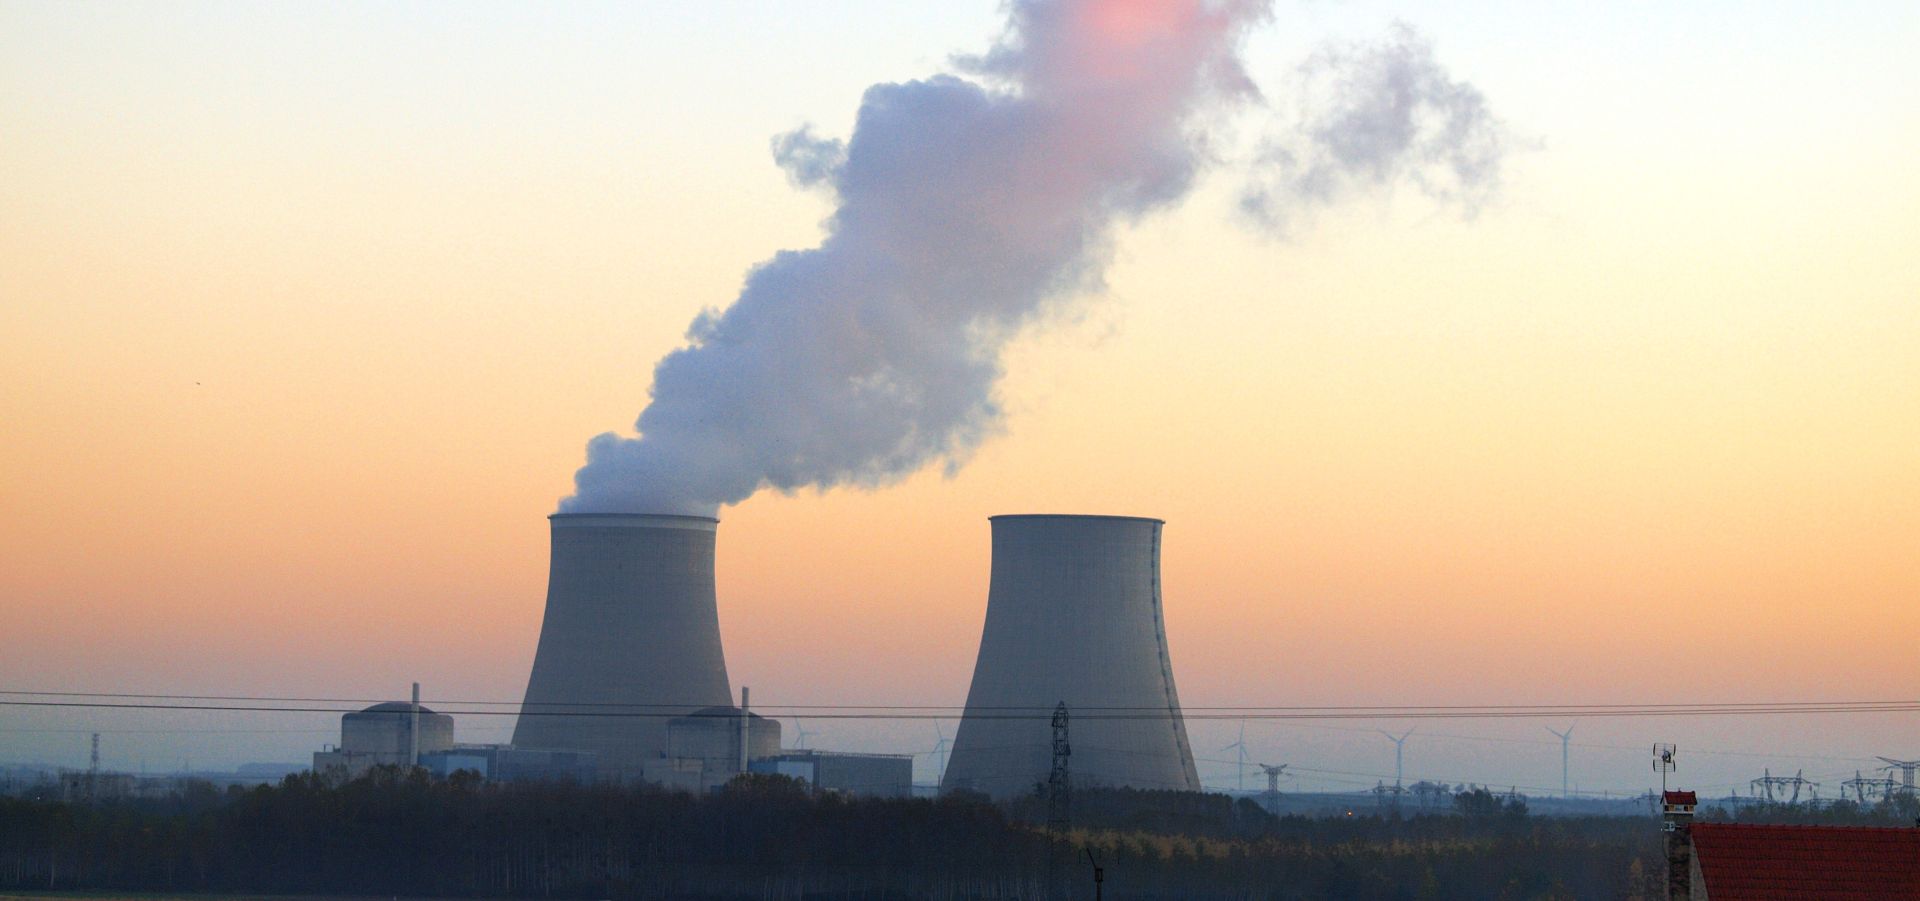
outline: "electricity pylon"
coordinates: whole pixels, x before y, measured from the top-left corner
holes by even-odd
[[[1899,784],[1891,778],[1881,778],[1869,779],[1864,777],[1858,769],[1854,778],[1842,782],[1842,797],[1847,789],[1853,790],[1859,803],[1865,805],[1870,797],[1891,798],[1898,789]]]
[[[1276,765],[1258,764],[1259,767],[1268,778],[1268,792],[1272,794],[1278,794],[1278,780],[1284,774],[1287,764]]]
[[[1058,846],[1068,836],[1070,827],[1071,782],[1070,773],[1069,710],[1063,699],[1056,707],[1051,718],[1051,768],[1047,785],[1048,816],[1047,827],[1048,846],[1047,869],[1047,898],[1056,897],[1058,883],[1055,877]]]
[[[1271,765],[1262,763],[1257,765],[1266,776],[1268,781],[1266,795],[1269,813],[1278,814],[1279,796],[1278,781],[1284,774],[1287,764]]]
[[[1888,766],[1881,768],[1889,773],[1896,769],[1900,770],[1902,775],[1902,790],[1905,794],[1912,795],[1915,791],[1915,775],[1916,769],[1920,769],[1920,760],[1898,760],[1886,757],[1876,758],[1888,764]]]
[[[90,760],[86,783],[87,799],[89,803],[97,801],[100,764],[100,733],[92,733]]]
[[[1052,738],[1051,747],[1052,764],[1047,785],[1048,809],[1048,832],[1055,837],[1064,837],[1070,827],[1070,806],[1071,788],[1070,771],[1069,712],[1066,703],[1062,701],[1056,706],[1051,719]]]
[[[1771,803],[1797,804],[1803,788],[1811,789],[1817,794],[1818,783],[1812,782],[1803,778],[1803,770],[1799,771],[1792,777],[1773,777],[1769,770],[1763,770],[1763,777],[1751,781],[1752,786],[1765,794],[1766,799]],[[1791,788],[1791,795],[1782,803],[1775,793],[1776,788],[1781,789]]]

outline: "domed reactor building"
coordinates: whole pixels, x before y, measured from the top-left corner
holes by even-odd
[[[942,791],[973,790],[1001,798],[1028,793],[1048,779],[1052,762],[1051,712],[1064,701],[1069,713],[1070,774],[1073,787],[1122,787],[1192,791],[1201,790],[1178,701],[1163,620],[1159,560],[1162,519],[1077,515],[1005,515],[992,517],[992,564],[985,626],[965,711],[942,784]]]
[[[668,721],[705,708],[730,705],[730,690],[718,625],[714,575],[716,520],[709,517],[637,514],[556,514],[551,517],[551,550],[547,605],[527,691],[512,743],[521,748],[595,751],[603,778],[639,779],[647,762],[665,757],[668,750]]]

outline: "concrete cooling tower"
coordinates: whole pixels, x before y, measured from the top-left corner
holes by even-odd
[[[637,779],[644,763],[667,752],[667,720],[707,707],[731,703],[717,616],[714,575],[716,519],[690,516],[621,514],[556,514],[551,517],[551,551],[547,606],[529,684],[512,743],[523,748],[595,751],[602,776]]]
[[[1051,710],[1064,700],[1070,714],[1070,771],[1072,785],[1197,791],[1201,790],[1177,697],[1162,616],[1159,563],[1162,520],[1130,517],[1069,515],[992,516],[992,562],[986,621],[964,716],[956,735],[941,790],[970,789],[1001,798],[1026,793],[1047,780],[1051,765]]]

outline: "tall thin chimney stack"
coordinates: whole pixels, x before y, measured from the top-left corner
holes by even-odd
[[[1667,864],[1667,895],[1670,901],[1688,901],[1693,897],[1692,878],[1694,850],[1690,832],[1697,806],[1697,793],[1690,791],[1663,791],[1662,796],[1662,827],[1665,837]]]
[[[409,765],[414,768],[419,766],[420,693],[420,683],[412,682],[409,734]]]
[[[749,687],[742,686],[738,735],[738,771],[743,774],[748,771],[749,759],[749,730],[750,724],[749,701]]]

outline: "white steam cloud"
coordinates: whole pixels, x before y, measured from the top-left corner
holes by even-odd
[[[1299,67],[1292,112],[1265,138],[1241,199],[1241,208],[1254,222],[1281,234],[1302,214],[1356,195],[1409,184],[1470,220],[1496,194],[1511,139],[1476,87],[1452,79],[1436,59],[1431,44],[1407,25],[1397,23],[1386,40],[1372,44],[1346,44],[1323,47]]]
[[[596,436],[561,512],[713,513],[760,490],[886,484],[938,460],[953,472],[999,424],[994,394],[1004,343],[1051,302],[1099,288],[1114,226],[1185,197],[1207,157],[1196,114],[1209,105],[1258,97],[1236,53],[1244,33],[1268,17],[1267,0],[1013,0],[1007,32],[986,54],[958,61],[963,73],[868,88],[850,140],[825,139],[804,128],[773,140],[773,155],[795,185],[830,190],[838,203],[818,248],[780,252],[754,269],[731,307],[701,313],[688,331],[688,345],[661,359],[636,437]],[[1378,160],[1383,180],[1410,173],[1427,179],[1428,158],[1449,153],[1423,125],[1429,108],[1465,102],[1432,94],[1437,86],[1462,91],[1479,109],[1478,93],[1448,81],[1419,43],[1410,102],[1422,122],[1411,139],[1340,133],[1395,125],[1372,99],[1347,105],[1283,165],[1275,143],[1263,162],[1279,180],[1248,194],[1246,209],[1273,223],[1282,203],[1331,200],[1340,180]],[[1474,165],[1497,171],[1498,162],[1463,148],[1463,188],[1484,184]],[[1475,120],[1468,120],[1463,137],[1477,140]]]

